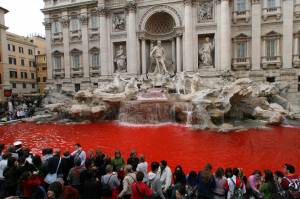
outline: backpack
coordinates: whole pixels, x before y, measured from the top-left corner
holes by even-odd
[[[292,179],[290,179],[286,177],[284,177],[289,183],[289,191],[291,195],[295,198],[300,198],[300,178]]]
[[[111,175],[108,180],[107,183],[103,183],[101,190],[102,195],[106,197],[108,197],[112,196],[112,190],[109,184],[110,178],[111,180],[112,175]]]
[[[233,194],[231,198],[234,199],[243,199],[243,193],[241,187],[238,187],[232,178],[230,178],[232,182],[234,185],[234,189]]]

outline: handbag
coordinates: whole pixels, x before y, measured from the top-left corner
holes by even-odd
[[[55,173],[52,174],[48,173],[45,178],[44,180],[47,184],[51,185],[49,184],[53,184],[52,183],[57,181],[57,173],[61,162],[61,158],[60,157],[59,162]]]

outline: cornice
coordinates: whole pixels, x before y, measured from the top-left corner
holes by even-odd
[[[99,3],[98,2],[98,0],[91,0],[89,1],[81,2],[66,4],[67,5],[62,5],[54,6],[42,9],[40,10],[44,13],[49,13],[53,11],[61,10],[65,10],[69,8],[72,8],[80,6],[85,6],[95,4]]]

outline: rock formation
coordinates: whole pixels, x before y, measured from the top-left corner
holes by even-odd
[[[138,123],[152,123],[171,122],[186,123],[195,128],[206,129],[214,129],[224,131],[237,128],[233,125],[235,121],[248,119],[264,121],[267,124],[279,124],[287,118],[293,118],[293,114],[289,103],[285,98],[284,94],[288,88],[288,85],[281,86],[277,84],[265,84],[254,82],[247,78],[237,79],[226,73],[220,77],[219,82],[210,88],[204,84],[199,74],[195,74],[191,77],[182,73],[177,77],[172,77],[164,76],[159,78],[155,76],[151,78],[147,76],[140,80],[133,78],[126,80],[117,75],[112,82],[104,88],[99,88],[91,90],[84,90],[74,93],[69,90],[64,90],[57,92],[50,88],[48,94],[44,100],[44,106],[49,112],[56,113],[77,121],[84,120],[96,121],[108,119],[118,119],[123,122]],[[184,85],[178,85],[178,82],[184,82]]]

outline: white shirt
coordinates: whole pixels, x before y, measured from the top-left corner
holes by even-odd
[[[235,175],[232,175],[234,176],[230,179],[229,177],[227,180],[227,184],[228,182],[229,189],[227,197],[227,199],[231,199],[234,193],[235,183],[236,185],[236,180],[237,180]],[[242,189],[242,193],[244,194],[246,193],[246,189],[243,183],[241,189]],[[234,184],[233,182],[234,180]]]
[[[147,182],[148,180],[147,173],[148,163],[146,162],[142,162],[138,164],[136,170],[137,171],[143,172],[144,176],[143,182]]]
[[[75,157],[76,155],[80,158],[81,162],[81,165],[84,165],[86,160],[86,155],[85,150],[84,152],[81,148],[79,149],[71,153],[71,156]],[[80,153],[79,152],[80,149],[81,152]],[[79,155],[77,154],[78,153],[79,153]]]
[[[171,186],[172,180],[172,174],[171,170],[167,165],[166,167],[161,173],[161,168],[159,168],[158,174],[159,172],[160,179],[162,186],[163,190],[166,191],[167,191],[167,189]]]
[[[5,168],[7,167],[7,160],[1,160],[0,163],[0,179],[4,179],[3,173]]]

